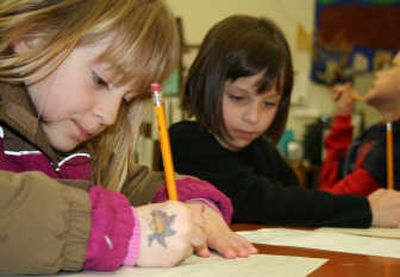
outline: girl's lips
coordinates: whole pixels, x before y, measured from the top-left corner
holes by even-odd
[[[78,134],[77,135],[80,142],[81,140],[81,142],[86,140],[89,136],[90,135],[89,132],[78,123],[75,122],[75,127],[76,125],[78,132],[77,132]]]
[[[235,135],[236,136],[242,138],[252,138],[258,135],[257,134],[256,132],[251,132],[240,130],[235,130],[233,131]]]

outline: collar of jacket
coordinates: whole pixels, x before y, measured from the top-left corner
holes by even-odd
[[[46,155],[47,155],[52,162],[57,163],[61,161],[64,156],[55,151],[50,145],[47,137],[41,127],[38,115],[34,108],[27,91],[22,86],[0,83],[0,121],[4,123],[20,136],[26,141],[34,145],[42,151]]]

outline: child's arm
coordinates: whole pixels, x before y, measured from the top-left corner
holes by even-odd
[[[179,202],[148,205],[138,208],[137,215],[124,195],[98,187],[91,187],[88,191],[62,184],[42,173],[32,172],[18,174],[1,170],[0,177],[0,274],[54,274],[60,271],[79,271],[83,269],[111,271],[117,269],[122,265],[137,265],[173,266],[192,254],[194,248],[205,247],[205,236],[202,230],[203,212],[190,210],[184,203]],[[160,213],[161,217],[154,216],[153,211]],[[168,225],[169,229],[159,227]],[[168,259],[159,259],[168,255]],[[170,217],[165,219],[164,214]]]
[[[126,197],[121,194],[98,187],[91,187],[90,196],[93,205],[92,216],[92,228],[88,246],[88,251],[85,261],[85,269],[108,271],[117,269],[122,265],[135,266],[175,266],[193,253],[195,247],[205,247],[205,235],[202,230],[203,221],[203,213],[199,210],[191,210],[183,203],[173,201],[157,204],[146,205],[136,208],[131,207]]]
[[[351,115],[339,115],[335,117],[331,131],[329,135],[325,139],[324,144],[326,151],[326,156],[321,169],[320,182],[321,184],[320,189],[324,190],[328,190],[336,184],[339,179],[339,161],[345,156],[348,149],[352,141],[353,127],[351,123]]]
[[[77,271],[82,269],[86,253],[86,247],[90,231],[91,205],[86,191],[61,184],[45,175],[37,172],[30,172],[18,174],[5,171],[0,171],[0,274],[54,274],[61,270]]]
[[[358,168],[353,172],[337,182],[331,187],[321,186],[320,189],[329,192],[333,194],[341,194],[362,195],[366,196],[368,195],[380,187],[378,183],[365,168]]]

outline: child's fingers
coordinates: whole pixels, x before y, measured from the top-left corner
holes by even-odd
[[[193,229],[191,242],[193,247],[194,247],[196,253],[207,254],[208,250],[207,243],[207,236],[205,230],[205,221],[204,214],[205,208],[203,204],[200,204],[196,205],[190,205],[191,210],[192,214],[192,218],[194,226]]]
[[[204,245],[196,246],[195,245],[194,250],[195,254],[201,257],[208,257],[210,256],[210,252],[208,248],[207,244],[202,244]]]
[[[205,208],[204,204],[200,203],[196,203],[195,202],[191,203],[187,203],[190,205],[188,205],[191,211],[192,217],[194,224],[195,224],[201,227],[204,227],[206,222],[205,220],[204,211],[205,213]]]
[[[207,236],[206,235],[203,227],[199,226],[195,226],[193,231],[192,234],[191,243],[193,246],[194,247],[200,247],[204,245],[206,245],[207,240]]]
[[[334,91],[332,94],[332,97],[333,101],[337,102],[340,98],[342,96],[342,92],[338,91]]]
[[[347,90],[351,89],[352,87],[351,83],[346,83],[344,84],[336,85],[330,88],[334,92],[338,92],[340,93]]]
[[[239,257],[247,257],[253,254],[257,253],[257,249],[253,246],[246,240],[236,234],[232,233],[233,234],[228,234],[220,237],[217,241],[213,243],[212,248],[225,258],[229,259],[233,259]]]
[[[206,233],[203,227],[199,225],[195,225],[192,235],[191,243],[194,249],[194,251],[197,255],[202,257],[206,257],[210,256],[210,254],[207,243],[207,238]]]
[[[240,250],[242,254],[242,255],[239,256],[246,256],[246,257],[250,254],[255,254],[258,252],[257,248],[253,246],[253,244],[248,241],[244,238],[239,235],[236,235],[238,243],[239,243]]]
[[[252,254],[254,254],[253,252],[258,250],[254,249],[252,249],[250,243],[249,243],[241,237],[235,234],[233,234],[230,240],[230,242],[229,246],[234,252],[237,258],[238,257],[247,257]]]

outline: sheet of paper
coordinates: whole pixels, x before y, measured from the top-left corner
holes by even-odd
[[[392,239],[367,237],[336,232],[308,231],[288,229],[284,228],[267,228],[254,231],[237,232],[252,242],[256,243],[286,246],[309,248],[333,251],[360,254],[388,257],[400,258],[400,240],[396,239]]]
[[[328,259],[308,258],[289,256],[271,255],[257,254],[259,255],[253,255],[248,258],[243,258],[230,260],[214,255],[209,258],[201,258],[193,256],[179,266],[172,268],[152,268],[124,267],[115,272],[108,273],[94,272],[85,272],[74,274],[63,274],[72,277],[78,276],[91,277],[107,276],[128,277],[147,277],[151,276],[164,277],[205,277],[217,277],[226,276],[235,277],[252,276],[256,277],[263,276],[287,277],[298,276],[306,276],[325,263]]]
[[[324,228],[319,228],[315,231],[321,231],[346,233],[356,235],[375,237],[388,238],[395,238],[400,239],[400,228],[383,228],[373,227],[365,229],[353,228],[340,228],[322,227]]]

